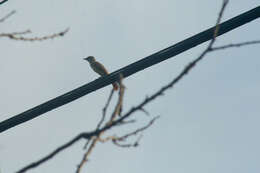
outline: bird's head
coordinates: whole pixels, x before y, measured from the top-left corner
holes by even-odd
[[[89,62],[91,62],[95,61],[95,58],[93,56],[89,56],[83,59],[87,61]]]

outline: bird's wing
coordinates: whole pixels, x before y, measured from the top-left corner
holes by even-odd
[[[108,73],[108,72],[102,64],[96,61],[97,62],[95,62],[92,64],[91,65],[92,69],[97,73],[102,76],[109,74]]]

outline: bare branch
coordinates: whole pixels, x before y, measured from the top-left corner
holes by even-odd
[[[110,125],[114,120],[115,119],[118,112],[122,106],[123,99],[124,93],[124,88],[125,88],[123,84],[122,83],[123,76],[120,73],[119,90],[119,96],[117,104],[114,111],[111,116],[111,119],[106,123],[105,127]],[[79,173],[81,170],[83,166],[87,161],[89,156],[99,140],[100,136],[108,129],[102,128],[100,133],[94,138],[92,138],[92,141],[90,147],[88,148],[81,161],[77,168],[76,173]],[[110,95],[111,97],[111,94]]]
[[[26,31],[21,32],[9,33],[2,33],[1,32],[0,37],[6,37],[13,40],[28,41],[41,41],[49,39],[55,39],[53,38],[64,36],[69,30],[69,28],[67,28],[67,29],[63,31],[58,33],[54,33],[54,34],[41,37],[25,38],[27,37],[20,36],[16,36],[19,35],[26,34],[32,32],[28,30]]]
[[[150,115],[148,111],[147,111],[143,108],[141,108],[140,111],[141,111],[148,116]]]
[[[14,10],[12,11],[5,16],[0,19],[0,23],[2,23],[3,22],[17,12]],[[4,2],[5,1],[1,2],[0,4]]]
[[[83,156],[82,160],[81,161],[77,168],[76,173],[80,173],[81,170],[84,164],[88,161],[88,157],[91,153],[93,149],[96,145],[98,141],[97,139],[99,138],[97,137],[93,139],[92,138],[91,144],[87,151]],[[98,134],[101,135],[101,134],[102,133]]]
[[[111,136],[107,137],[104,139],[99,138],[99,141],[103,143],[111,140],[114,144],[120,147],[136,147],[141,138],[139,137],[136,142],[135,142],[132,144],[120,144],[120,142],[125,141],[126,141],[128,137],[129,139],[129,137],[134,136],[140,133],[141,132],[142,132],[149,128],[159,117],[160,116],[158,116],[154,118],[146,125],[133,131],[134,132],[127,133],[127,134],[120,137],[115,136]]]
[[[114,91],[114,89],[111,89],[111,91],[107,101],[103,109],[102,113],[102,117],[97,126],[96,129],[97,130],[100,128],[105,119],[106,113],[107,107],[108,109],[109,104],[111,101]],[[86,149],[91,140],[88,140],[83,148],[84,149]]]
[[[1,32],[0,37],[10,37],[10,35],[16,36],[17,35],[22,35],[31,33],[31,32],[28,28],[28,30],[16,32],[8,33],[2,33]]]
[[[103,122],[105,118],[106,112],[107,109],[111,101],[114,91],[114,89],[111,89],[111,91],[109,97],[105,106],[103,109],[103,113],[102,118],[97,127],[97,129],[99,129]]]
[[[83,149],[87,149],[88,146],[92,140],[91,138],[89,141],[88,139],[86,143],[83,148]]]
[[[115,145],[122,148],[126,148],[135,147],[139,146],[139,143],[141,139],[141,138],[144,136],[140,135],[135,142],[131,144],[131,143],[126,144],[122,144],[115,140],[112,141],[114,145]]]
[[[140,128],[139,128],[132,132],[120,137],[115,140],[119,141],[123,141],[129,137],[135,135],[136,135],[141,132],[145,130],[151,126],[152,124],[153,126],[153,123],[160,117],[158,116],[155,117],[146,125]]]
[[[222,46],[214,47],[211,48],[210,51],[214,51],[221,50],[229,48],[237,48],[243,46],[251,45],[255,44],[259,44],[260,42],[260,40],[254,40],[256,41],[251,41],[238,43],[232,44],[233,43],[226,45]]]
[[[94,132],[86,133],[82,133],[77,136],[68,142],[56,149],[52,152],[46,156],[41,159],[37,161],[32,163],[18,171],[16,172],[19,173],[23,173],[29,170],[37,167],[43,163],[49,160],[62,151],[71,146],[75,143],[79,141],[81,139],[85,139],[89,140],[92,137],[100,133],[100,131],[96,131]]]
[[[116,106],[113,113],[112,114],[109,122],[108,123],[108,124],[113,122],[115,120],[116,116],[120,114],[122,110],[123,100],[124,93],[125,89],[125,87],[122,82],[123,77],[121,73],[120,75],[119,86],[120,87],[119,94],[119,98]]]
[[[134,119],[130,120],[126,120],[119,123],[121,124],[116,125],[118,126],[122,125],[135,123],[137,121]]]

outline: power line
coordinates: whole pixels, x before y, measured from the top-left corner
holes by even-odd
[[[55,98],[46,102],[26,111],[6,120],[2,121],[0,124],[0,133],[39,116],[47,112],[66,104],[75,100],[94,91],[110,84],[118,80],[120,74],[122,74],[125,78],[137,72],[175,56],[185,51],[194,47],[211,39],[213,35],[215,27],[213,27],[202,32],[184,40],[174,45],[160,51],[140,60],[118,70],[106,76],[99,78],[96,80],[82,86],[62,95]],[[260,17],[260,6],[255,8],[237,16],[227,21],[220,24],[220,28],[218,34],[221,35],[247,23]]]
[[[9,0],[4,0],[0,2],[0,4],[2,4],[8,1]]]

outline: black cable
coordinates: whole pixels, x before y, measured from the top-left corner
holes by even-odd
[[[39,116],[45,113],[77,99],[85,95],[110,84],[118,80],[120,72],[125,78],[135,73],[179,54],[200,44],[212,39],[215,27],[211,28],[191,37],[180,42],[172,46],[158,52],[149,56],[129,65],[118,70],[108,75],[91,82],[71,91],[63,95],[57,97],[33,108],[1,122],[0,125],[0,132],[2,132]],[[260,6],[257,7],[220,24],[220,28],[218,34],[221,35],[260,17]]]
[[[2,0],[4,1],[0,2],[0,5],[8,1],[9,0]]]

